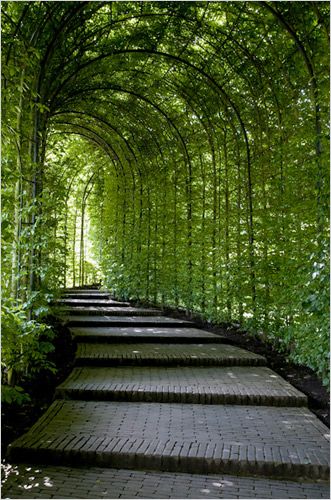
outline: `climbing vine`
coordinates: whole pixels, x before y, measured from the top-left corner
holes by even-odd
[[[119,298],[142,300],[196,312],[210,322],[236,322],[284,350],[295,361],[312,367],[328,382],[328,144],[329,6],[327,2],[299,2],[3,2],[3,176],[7,179],[3,187],[4,292],[14,300],[28,301],[35,295],[57,294],[60,288],[101,280]],[[32,316],[37,307],[30,300]]]

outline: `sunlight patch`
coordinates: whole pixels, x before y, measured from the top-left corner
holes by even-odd
[[[49,477],[45,477],[44,480],[44,486],[48,487],[52,487],[53,485],[53,484],[50,479]]]

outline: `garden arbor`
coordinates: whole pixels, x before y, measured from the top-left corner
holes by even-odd
[[[323,2],[15,2],[2,2],[3,74],[3,186],[4,290],[15,300],[22,299],[33,312],[35,296],[42,297],[68,284],[83,284],[88,278],[99,277],[118,297],[133,298],[195,311],[211,321],[235,321],[290,349],[293,358],[326,375],[328,346],[327,307],[328,149],[327,140],[328,94],[329,3]]]

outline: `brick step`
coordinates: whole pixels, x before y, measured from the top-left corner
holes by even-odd
[[[94,298],[90,299],[80,298],[73,299],[69,298],[67,299],[62,299],[57,301],[54,305],[73,307],[114,307],[114,306],[123,308],[130,307],[130,303],[126,302],[119,302],[106,298],[99,298],[101,299]]]
[[[316,481],[302,481],[271,479],[255,477],[239,477],[234,475],[220,474],[194,474],[171,472],[145,471],[99,467],[66,467],[50,465],[34,466],[30,464],[19,464],[8,471],[1,488],[2,498],[96,498],[100,499],[119,498],[173,498],[204,498],[208,499],[223,498],[265,498],[291,499],[312,498],[330,498],[330,489],[328,482]]]
[[[105,300],[111,300],[110,294],[106,292],[102,292],[90,290],[84,290],[80,291],[66,292],[62,294],[62,298],[65,299],[85,299],[100,300],[98,299]]]
[[[329,433],[328,428],[323,424],[306,408],[289,408],[261,406],[172,404],[164,403],[144,403],[77,401],[56,400],[48,410],[28,432],[9,446],[9,460],[23,462],[70,464],[135,469],[147,469],[194,473],[223,473],[288,478],[329,479],[329,443],[326,437]]]
[[[73,293],[99,293],[97,294],[111,293],[107,290],[101,290],[100,288],[92,287],[75,287],[71,288],[63,288],[60,290],[62,294]]]
[[[160,310],[152,309],[148,309],[136,308],[128,306],[125,307],[121,306],[106,307],[102,306],[98,307],[93,306],[93,307],[84,306],[84,307],[79,306],[75,306],[71,308],[66,307],[59,309],[58,313],[62,315],[71,316],[100,316],[100,315],[108,317],[109,316],[125,316],[132,317],[139,316],[162,316],[162,312]]]
[[[95,293],[101,293],[99,294],[110,293],[107,291],[99,289],[101,288],[91,287],[73,287],[71,288],[62,288],[61,290],[62,294],[71,293],[90,293],[88,292]]]
[[[132,326],[124,327],[70,327],[71,334],[77,342],[110,343],[135,343],[139,342],[148,343],[195,343],[199,342],[204,343],[222,343],[227,342],[225,337],[195,328],[188,328],[184,326],[175,327],[170,325],[170,328],[157,326],[151,327],[136,327]]]
[[[266,365],[266,359],[261,356],[231,345],[214,343],[206,344],[180,344],[140,343],[140,338],[138,343],[113,343],[109,344],[95,343],[78,343],[75,361],[77,365],[107,366],[128,365],[160,365],[164,366],[177,365],[185,366],[190,365],[200,366],[202,365],[229,366],[238,365],[251,366]]]
[[[178,367],[174,368],[164,367],[126,367],[106,368],[92,367],[75,368],[66,380],[56,390],[56,397],[66,399],[98,400],[111,401],[139,401],[173,403],[220,404],[261,405],[276,406],[303,406],[307,404],[307,397],[293,387],[269,368],[263,367],[248,368],[235,366],[230,368],[214,367]]]
[[[68,327],[78,326],[89,327],[109,327],[113,326],[122,327],[128,326],[143,327],[169,327],[194,326],[194,324],[188,321],[177,319],[160,316],[148,316],[144,317],[140,316],[126,316],[122,317],[118,315],[116,316],[90,316],[86,315],[82,316],[75,316],[72,315],[68,316],[63,316],[63,320]]]
[[[2,486],[2,498],[40,498],[44,499],[53,498],[86,498],[95,499],[124,498],[129,499],[138,498],[147,499],[151,498],[158,499],[166,498],[171,499],[218,499],[243,498],[274,499],[307,499],[330,498],[330,492],[328,483],[319,481],[300,482],[252,477],[239,477],[234,475],[216,474],[196,474],[144,471],[98,467],[68,467],[49,465],[35,466],[19,464],[6,471]]]

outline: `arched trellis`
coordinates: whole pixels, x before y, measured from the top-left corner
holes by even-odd
[[[144,49],[127,49],[123,51],[114,51],[108,54],[103,54],[93,60],[89,61],[76,70],[75,75],[86,68],[86,67],[106,58],[118,55],[129,54],[142,54],[153,55],[170,59],[189,67],[202,76],[216,89],[233,111],[239,123],[243,136],[246,147],[247,174],[248,182],[249,212],[249,233],[251,286],[252,290],[252,298],[254,303],[256,298],[255,285],[255,279],[254,232],[253,209],[253,189],[251,177],[251,158],[250,147],[246,127],[237,106],[230,98],[219,83],[210,75],[192,63],[178,56],[158,51],[152,51]],[[74,75],[70,75],[62,83],[53,97],[52,95],[51,106],[52,102],[61,91],[72,79]],[[149,101],[145,98],[147,102]]]
[[[233,104],[220,86],[203,71],[186,61],[178,57],[163,53],[147,53],[164,57],[168,57],[178,62],[186,64],[197,71],[213,83],[223,96],[225,95],[235,112],[243,131],[246,145],[248,172],[248,179],[250,207],[250,231],[249,240],[250,238],[251,258],[250,262],[251,268],[251,279],[253,294],[253,302],[255,301],[254,268],[254,246],[253,223],[252,196],[252,184],[250,178],[250,153],[246,130],[237,108]],[[151,104],[164,114],[160,108],[146,98],[140,95],[139,98],[143,99]],[[181,139],[188,161],[189,170],[191,170],[190,165],[189,157],[185,146],[185,142]],[[191,207],[189,202],[188,209],[188,220],[191,221]],[[128,91],[128,90],[121,89],[119,91],[131,93],[135,96],[138,97],[137,93]],[[188,231],[188,240],[190,243],[191,237],[191,229],[189,226]],[[188,269],[191,269],[191,265],[189,261]],[[146,51],[134,51],[139,53],[143,52],[146,53]],[[65,81],[62,85],[64,87],[67,82]],[[178,127],[177,129],[177,134],[179,134]],[[125,51],[126,52],[131,53],[132,51]],[[189,178],[192,176],[189,172]],[[190,181],[187,185],[190,186]],[[188,275],[191,275],[190,270]],[[71,77],[68,77],[69,81]],[[89,89],[90,92],[93,89]],[[57,96],[55,95],[53,99]]]
[[[14,219],[31,227],[30,248],[20,268],[30,280],[24,279],[20,288],[35,289],[43,282],[35,276],[43,266],[40,254],[47,253],[47,246],[40,252],[35,248],[50,237],[40,233],[39,225],[46,217],[43,191],[49,189],[51,179],[58,178],[57,197],[68,178],[60,159],[61,152],[45,165],[45,152],[55,147],[55,138],[64,133],[85,139],[78,154],[90,153],[104,151],[103,156],[95,155],[89,205],[105,249],[102,254],[104,274],[119,296],[133,296],[199,311],[212,320],[239,319],[258,328],[280,332],[290,324],[304,324],[304,289],[315,289],[309,280],[308,261],[318,263],[324,254],[326,190],[323,144],[326,128],[324,79],[327,63],[322,53],[327,37],[325,5],[320,4],[288,3],[257,2],[133,3],[81,2],[71,5],[42,3],[8,8],[5,19],[5,100],[18,103],[19,113],[15,116],[15,106],[6,111],[9,141],[20,154],[16,170],[19,174]],[[79,147],[64,138],[67,160],[75,164],[74,153]],[[13,244],[12,271],[22,257]],[[93,205],[102,207],[100,219],[109,223],[102,227]],[[15,229],[24,251],[24,231]],[[19,44],[27,59],[22,64],[17,48]],[[38,210],[28,208],[31,197]],[[10,68],[11,61],[17,62],[17,72]],[[65,220],[66,209],[62,209],[60,220]],[[81,279],[84,274],[81,254]],[[294,299],[287,303],[286,293]]]

